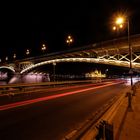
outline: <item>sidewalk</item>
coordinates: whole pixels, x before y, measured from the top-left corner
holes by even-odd
[[[140,140],[140,88],[139,86],[136,92],[136,95],[132,97],[132,109],[128,109],[127,108],[126,113],[124,117],[124,120],[123,120],[120,132],[120,136],[118,137],[119,139],[117,140]]]
[[[126,99],[122,104],[118,111],[116,112],[118,112],[114,118],[113,120],[114,132],[114,140],[140,140],[140,86],[138,85],[135,96],[132,96],[131,108],[128,108],[128,100],[127,96]]]

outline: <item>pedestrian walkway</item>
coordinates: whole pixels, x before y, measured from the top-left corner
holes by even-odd
[[[115,138],[119,138],[115,140],[140,140],[140,86],[138,86],[136,92],[135,96],[132,97],[132,101],[131,103],[132,107],[131,108],[127,108],[123,121],[120,127],[120,132],[118,137]]]
[[[115,118],[114,116],[112,123],[113,125],[113,130],[114,140],[140,140],[140,82],[139,82],[135,84],[136,90],[135,90],[136,92],[131,92],[131,103],[130,101],[127,94],[119,108],[116,112]],[[135,95],[133,94],[135,93]]]

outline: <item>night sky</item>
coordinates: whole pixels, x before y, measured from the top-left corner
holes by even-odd
[[[89,44],[107,40],[112,39],[116,37],[116,33],[111,30],[111,21],[114,14],[121,11],[130,15],[130,28],[131,34],[140,34],[140,0],[100,0],[96,1],[94,0],[90,1],[86,0],[80,1],[73,0],[67,1],[52,1],[46,0],[46,2],[40,2],[42,1],[34,2],[36,1],[30,2],[23,1],[15,2],[6,2],[1,4],[0,21],[0,35],[1,33],[0,42],[0,58],[4,59],[7,55],[10,59],[15,52],[17,54],[17,58],[25,58],[25,49],[31,49],[31,56],[41,55],[41,44],[45,43],[47,46],[47,53],[65,50],[71,47],[78,47]],[[74,39],[72,46],[67,46],[65,40],[68,34],[72,35]],[[123,36],[126,35],[126,31],[119,33],[119,36]]]

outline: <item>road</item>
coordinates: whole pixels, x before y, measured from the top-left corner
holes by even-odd
[[[115,96],[120,93],[120,91],[126,88],[125,84],[121,84],[114,82],[108,82],[110,83],[98,84],[100,85],[90,84],[81,85],[66,87],[58,87],[46,89],[45,90],[30,94],[30,96],[24,96],[12,97],[16,103],[15,105],[12,98],[12,102],[8,101],[6,105],[0,105],[0,139],[3,140],[61,140],[65,135],[69,134],[72,130],[77,128],[81,126],[85,120],[89,118],[90,115],[96,111],[101,107],[108,101]],[[27,97],[29,98],[27,103]]]

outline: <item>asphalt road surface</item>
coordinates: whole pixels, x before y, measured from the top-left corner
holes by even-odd
[[[23,96],[23,95],[16,97],[12,97],[0,105],[0,140],[61,140],[64,136],[68,134],[73,130],[77,128],[82,125],[85,120],[89,118],[90,115],[96,111],[106,103],[112,98],[120,93],[120,92],[127,87],[123,84],[113,82],[101,84],[94,85],[96,84],[89,84],[81,85],[66,87],[58,87],[46,89],[42,91],[38,91],[33,93],[28,96]]]

